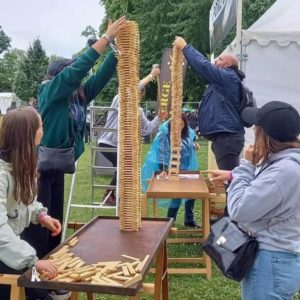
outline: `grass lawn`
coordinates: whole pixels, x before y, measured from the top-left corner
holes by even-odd
[[[225,279],[216,267],[213,267],[213,275],[211,280],[207,280],[205,276],[201,275],[169,275],[169,300],[195,300],[199,299],[210,300],[225,299],[232,300],[241,299],[239,284],[230,280]],[[86,150],[80,159],[76,179],[75,188],[73,194],[73,199],[72,203],[91,204],[91,163],[89,146],[87,145]],[[87,222],[97,215],[114,215],[114,210],[108,209],[102,209],[94,210],[82,208],[72,208],[70,217],[70,221]],[[175,244],[167,246],[169,257],[199,256],[196,254],[202,251],[200,244]],[[207,167],[207,142],[203,140],[199,140],[201,147],[198,151],[198,162],[202,170]],[[176,227],[181,227],[183,223],[183,214],[184,210],[181,206],[176,222]],[[110,299],[114,300],[121,299],[126,299],[126,297],[121,297],[105,295],[97,295],[94,299]],[[195,211],[196,221],[201,222],[201,211],[200,204],[196,202]],[[70,185],[71,176],[67,174],[66,181],[65,198],[67,203]],[[99,177],[99,182],[107,183],[110,181],[110,177]],[[142,147],[143,153],[143,160],[150,146],[147,144]],[[159,212],[162,217],[166,216],[166,208],[159,208]],[[141,299],[153,299],[152,296],[142,294]],[[146,281],[153,282],[153,276],[149,275]],[[102,199],[103,191],[99,195],[99,200]],[[86,299],[83,294],[80,299]]]

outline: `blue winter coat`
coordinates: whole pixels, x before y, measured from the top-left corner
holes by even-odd
[[[155,171],[162,171],[160,167],[163,165],[168,168],[170,159],[170,144],[169,121],[162,124],[145,159],[145,161],[142,167],[141,177],[142,179],[142,187],[144,194],[147,190],[148,186],[148,180],[151,179]],[[182,145],[180,166],[180,170],[198,170],[198,164],[193,142],[195,135],[194,131],[189,127],[189,136],[182,140]]]
[[[240,86],[241,80],[235,71],[230,68],[219,68],[215,65],[210,63],[203,55],[190,45],[186,45],[183,50],[183,53],[188,62],[196,73],[201,77],[205,79],[208,84],[201,101],[198,112],[198,124],[199,130],[202,135],[207,135],[220,132],[239,133],[244,133],[244,129],[238,110],[240,99]]]

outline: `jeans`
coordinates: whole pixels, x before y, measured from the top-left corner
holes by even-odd
[[[185,215],[184,222],[186,223],[190,223],[194,222],[194,215],[193,211],[195,202],[195,200],[191,199],[193,200],[188,199],[190,200],[185,200]],[[173,218],[176,219],[178,211],[180,207],[182,200],[183,199],[174,199],[170,201],[169,210],[168,208],[168,213],[167,217]]]
[[[63,221],[64,189],[64,174],[60,172],[41,172],[39,180],[39,184],[38,201],[48,208],[48,214],[52,217],[58,219],[62,225]],[[42,258],[53,249],[60,244],[61,238],[61,234],[55,237],[51,237],[51,233],[47,228],[43,228],[39,225],[29,224],[31,225],[22,232],[21,237],[29,243],[32,247],[36,249],[38,258]]]
[[[300,254],[294,254],[286,252],[259,250],[258,252],[253,266],[249,272],[242,281],[241,285],[242,289],[242,300],[267,300],[276,299],[285,300],[292,299],[293,295],[300,289]]]

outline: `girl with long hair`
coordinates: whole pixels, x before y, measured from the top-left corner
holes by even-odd
[[[0,131],[0,273],[17,274],[23,273],[25,269],[35,266],[38,272],[47,272],[50,279],[57,275],[57,268],[53,263],[48,260],[38,260],[35,249],[19,236],[26,226],[27,228],[30,223],[36,224],[40,224],[51,231],[53,236],[57,236],[61,230],[61,225],[59,221],[49,216],[45,207],[36,200],[37,192],[36,149],[42,137],[43,131],[41,118],[33,108],[27,107],[14,109],[10,111],[4,116]],[[47,290],[27,289],[27,296],[29,300],[40,298],[41,299],[47,299]],[[1,285],[0,290],[1,300],[10,300],[10,288]]]

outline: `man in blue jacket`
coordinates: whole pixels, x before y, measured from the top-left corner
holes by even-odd
[[[201,135],[212,142],[212,149],[219,169],[227,170],[231,170],[239,165],[239,157],[244,145],[244,129],[238,108],[240,103],[241,95],[241,82],[245,76],[238,68],[238,61],[236,57],[228,53],[222,54],[215,60],[215,64],[210,63],[202,54],[190,45],[181,37],[176,37],[174,43],[183,53],[186,59],[196,73],[207,82],[207,86],[199,106],[198,115],[198,126]]]

